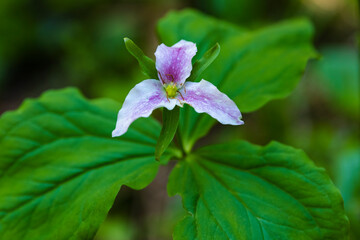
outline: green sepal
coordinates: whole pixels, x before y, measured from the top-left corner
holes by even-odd
[[[155,63],[151,58],[147,57],[144,53],[132,40],[128,38],[124,38],[124,40],[126,48],[130,54],[134,56],[137,60],[143,73],[152,79],[158,79],[157,72],[155,65]]]
[[[163,124],[159,138],[156,146],[155,153],[155,159],[159,161],[161,156],[174,138],[178,126],[179,120],[180,107],[176,107],[172,110],[169,110],[165,108],[163,108]]]
[[[206,70],[209,65],[216,59],[220,52],[220,45],[217,43],[205,53],[202,58],[196,61],[193,65],[192,73],[190,77],[186,80],[189,81],[196,81],[203,71]]]

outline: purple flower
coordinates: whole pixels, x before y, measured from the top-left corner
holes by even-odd
[[[226,95],[218,90],[214,85],[204,79],[199,82],[185,82],[190,75],[192,68],[192,59],[195,55],[197,51],[196,44],[182,40],[170,47],[163,44],[159,45],[155,53],[156,59],[156,68],[158,72],[158,76],[160,80],[150,79],[145,80],[136,85],[128,94],[119,112],[115,130],[111,133],[113,137],[120,136],[124,134],[132,122],[141,117],[148,117],[154,109],[162,107],[172,110],[176,105],[182,107],[184,103],[188,104],[194,108],[196,112],[201,113],[205,112],[223,124],[240,125],[244,122],[240,120],[241,114],[235,103]]]

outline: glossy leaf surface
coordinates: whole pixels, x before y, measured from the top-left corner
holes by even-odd
[[[333,184],[323,169],[316,167],[302,151],[274,142],[264,147],[256,146],[246,142],[239,141],[230,143],[205,147],[190,155],[183,161],[178,163],[171,174],[168,186],[168,191],[170,195],[180,194],[183,199],[183,205],[189,214],[175,227],[174,239],[229,239],[250,240],[254,239],[301,240],[347,239],[349,224],[344,212],[343,201],[338,190]]]
[[[119,104],[110,100],[88,101],[73,89],[49,91],[36,100],[26,100],[18,110],[5,113],[0,119],[0,239],[83,239],[93,239],[95,233],[99,226],[105,218],[120,188],[124,184],[136,189],[141,189],[151,182],[157,173],[158,165],[154,157],[154,150],[160,130],[159,124],[151,119],[141,119],[135,122],[124,136],[119,138],[111,138],[111,132],[114,128]]]

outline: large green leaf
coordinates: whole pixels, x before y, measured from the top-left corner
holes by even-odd
[[[198,58],[210,47],[218,41],[221,47],[221,51],[218,57],[204,73],[202,77],[216,85],[222,91],[235,101],[242,112],[248,112],[256,110],[272,99],[287,97],[295,87],[303,74],[308,59],[315,56],[311,43],[311,38],[313,34],[313,29],[311,23],[305,19],[291,20],[258,30],[246,32],[242,29],[228,23],[211,18],[192,10],[170,13],[158,23],[158,31],[161,41],[170,45],[181,39],[189,40],[196,43],[199,49]],[[205,114],[199,115],[188,106],[181,116],[180,131],[185,150],[189,152],[196,140],[205,135],[213,125],[215,121]]]
[[[0,120],[0,239],[60,239],[93,239],[97,229],[106,216],[122,184],[127,185],[135,189],[141,189],[151,182],[157,172],[159,164],[155,161],[154,154],[155,145],[160,131],[160,126],[156,121],[149,119],[142,119],[134,123],[126,134],[120,138],[111,138],[111,132],[115,126],[116,117],[119,104],[110,100],[87,101],[74,88],[56,91],[49,91],[37,100],[27,100],[17,111],[5,113]]]
[[[246,142],[241,141],[232,143],[203,147],[177,164],[170,176],[168,190],[170,195],[180,194],[183,199],[184,208],[188,211],[188,215],[177,225],[174,234],[174,239],[226,239],[249,240],[274,239],[279,240],[332,239],[336,240],[347,239],[349,225],[348,220],[344,213],[343,201],[338,190],[333,184],[323,169],[316,167],[302,151],[274,142],[264,147],[256,146]]]
[[[223,47],[221,43],[234,36],[237,36],[243,32],[245,33],[245,29],[233,24],[210,17],[207,16],[197,11],[189,9],[187,9],[180,11],[172,11],[159,21],[157,26],[157,30],[160,40],[167,45],[171,45],[182,39],[188,40],[197,43],[198,52],[194,59],[198,59],[209,49],[218,42]]]

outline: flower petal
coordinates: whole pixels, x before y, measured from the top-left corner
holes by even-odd
[[[129,93],[126,98],[121,109],[119,111],[115,129],[112,133],[112,137],[120,136],[125,133],[132,122],[141,117],[149,117],[153,110],[160,107],[165,107],[171,111],[176,105],[180,105],[177,99],[167,99],[166,94],[161,83],[157,80],[149,79],[150,80],[145,80],[136,85]]]
[[[163,44],[159,45],[155,53],[156,59],[156,68],[160,74],[159,75],[160,80],[164,81],[163,84],[169,83],[173,81],[179,86],[183,84],[190,75],[192,68],[192,64],[191,60],[195,55],[197,51],[196,44],[185,40],[182,40],[177,43],[171,47],[169,47]]]
[[[205,112],[223,124],[240,125],[245,123],[239,119],[242,117],[240,111],[234,102],[225,94],[221,92],[211,83],[205,80],[201,80],[200,82],[186,82],[184,88],[180,90],[184,98],[184,102],[190,105],[194,108],[196,112],[201,113]]]

